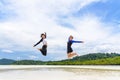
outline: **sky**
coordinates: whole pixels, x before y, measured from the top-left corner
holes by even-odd
[[[69,36],[72,35],[74,36],[74,40],[79,40],[85,42],[82,44],[73,44],[72,49],[80,55],[84,55],[90,53],[96,53],[101,52],[109,53],[113,52],[120,53],[120,8],[120,0],[0,0],[0,58],[6,58],[18,60],[26,59],[39,60],[46,61],[51,60],[60,60],[65,59],[67,58],[66,47],[67,41]],[[41,47],[42,43],[36,47],[35,48],[32,46],[40,40],[40,34],[44,32],[48,33],[47,34],[48,50],[47,56],[44,56],[36,49]]]

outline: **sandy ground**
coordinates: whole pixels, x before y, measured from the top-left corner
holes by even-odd
[[[48,65],[44,66],[37,66],[33,65],[25,66],[26,65],[16,66],[12,65],[8,66],[2,66],[1,64],[0,69],[0,80],[120,80],[120,66],[46,66]]]
[[[112,70],[120,70],[120,66],[104,66],[106,65],[101,66],[97,65],[99,66],[94,65],[96,66],[92,65],[86,66],[81,66],[67,65],[55,65],[57,66],[53,65],[48,65],[50,66],[46,65],[0,65],[0,70],[4,70],[5,68],[5,70],[10,69],[25,69],[25,68],[29,69],[34,68],[72,68],[85,69],[99,69]]]

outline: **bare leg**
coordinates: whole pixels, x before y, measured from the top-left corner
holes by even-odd
[[[41,48],[38,48],[39,51],[41,51]]]
[[[79,56],[77,53],[73,53],[74,55]]]
[[[68,53],[67,56],[68,54],[68,59],[71,59],[72,55],[72,53]]]
[[[71,56],[72,58],[78,56],[78,54],[73,52],[72,51]]]
[[[70,58],[70,53],[67,54],[68,58],[69,60]]]

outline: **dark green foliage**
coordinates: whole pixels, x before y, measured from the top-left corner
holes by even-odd
[[[28,60],[20,60],[22,61],[17,61],[11,64],[23,65],[43,65],[45,63],[41,61]]]
[[[91,53],[93,54],[89,54],[77,57],[72,60],[76,60],[74,61],[78,60],[81,61],[92,60],[101,59],[110,58],[118,56],[120,56],[120,54],[112,53]]]
[[[120,63],[120,54],[114,53],[91,53],[93,54],[89,54],[73,58],[74,59],[69,59],[58,61],[50,61],[44,62],[40,61],[28,60],[17,61],[12,64],[19,65],[119,65]]]

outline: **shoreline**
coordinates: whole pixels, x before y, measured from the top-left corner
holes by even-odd
[[[57,68],[67,68],[70,69],[68,68],[77,69],[86,69],[99,70],[116,70],[120,71],[120,66],[118,65],[119,66],[113,65],[0,65],[0,70],[19,70],[24,69],[22,70],[27,69],[35,69],[48,68],[56,69]]]

